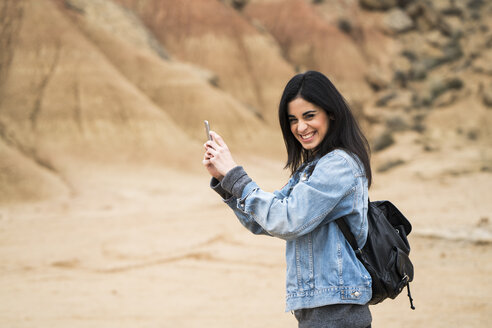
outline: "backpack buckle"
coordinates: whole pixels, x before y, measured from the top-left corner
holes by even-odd
[[[405,285],[409,283],[410,279],[410,277],[406,274],[404,274],[404,275],[401,282],[404,284],[402,285]]]

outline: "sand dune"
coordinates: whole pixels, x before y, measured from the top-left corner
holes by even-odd
[[[348,36],[340,31],[336,25],[324,19],[316,9],[305,1],[301,0],[292,0],[288,1],[266,1],[254,2],[245,8],[245,13],[249,18],[258,20],[278,41],[288,60],[301,70],[312,69],[319,70],[330,76],[345,96],[352,100],[362,101],[369,96],[369,90],[367,84],[363,83],[368,64],[367,60],[354,41]]]
[[[33,164],[45,163],[51,173],[66,176],[78,170],[76,159],[105,162],[158,160],[167,166],[196,167],[199,162],[189,163],[189,150],[198,151],[204,138],[203,119],[207,119],[233,146],[249,149],[262,142],[262,152],[270,153],[281,146],[279,135],[269,129],[243,105],[228,94],[212,86],[188,65],[165,60],[147,48],[142,49],[120,35],[108,32],[85,16],[56,5],[50,1],[33,1],[25,3],[22,25],[12,50],[13,55],[8,77],[3,84],[2,91],[4,95],[0,117],[3,135],[13,141],[6,144],[29,157]],[[10,187],[10,178],[2,187],[7,191]]]
[[[126,160],[135,157],[157,158],[165,156],[154,156],[155,149],[179,152],[184,155],[193,143],[190,138],[175,126],[168,115],[161,110],[114,68],[104,55],[85,38],[50,1],[30,1],[24,7],[22,25],[16,41],[8,77],[5,81],[2,89],[4,97],[1,106],[0,119],[4,128],[3,134],[13,141],[6,145],[26,154],[31,154],[35,163],[43,162],[55,172],[67,171],[75,168],[64,164],[64,158],[68,157],[113,160]],[[179,147],[161,132],[164,125],[168,134],[187,140]]]
[[[85,33],[111,62],[127,79],[164,112],[172,118],[172,124],[178,127],[192,138],[199,141],[204,139],[203,120],[208,119],[211,123],[213,128],[220,132],[231,144],[249,148],[248,143],[256,144],[267,139],[276,139],[270,142],[274,148],[280,145],[278,137],[244,105],[223,91],[211,85],[209,81],[200,74],[200,70],[193,66],[171,60],[163,60],[151,52],[136,48],[125,39],[109,33],[99,28],[85,16],[73,15]],[[162,125],[162,130],[165,134],[166,126]],[[238,125],[243,128],[237,130]],[[257,128],[263,126],[262,130]]]
[[[281,51],[274,39],[267,34],[261,33],[241,15],[231,8],[218,1],[208,0],[189,0],[176,2],[171,0],[160,1],[117,0],[140,15],[143,21],[175,58],[185,62],[189,62],[208,69],[217,74],[219,87],[228,92],[271,125],[276,126],[277,122],[277,117],[274,109],[278,106],[279,96],[287,80],[293,75],[294,71],[281,55]]]

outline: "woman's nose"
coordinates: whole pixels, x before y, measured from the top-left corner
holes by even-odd
[[[297,128],[298,132],[302,132],[305,131],[306,127],[307,129],[307,124],[303,121],[299,121]]]

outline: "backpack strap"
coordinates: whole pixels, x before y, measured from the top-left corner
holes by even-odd
[[[342,217],[335,220],[336,223],[342,232],[356,254],[358,254],[362,251],[359,248],[355,238],[350,229],[345,219],[345,217]]]
[[[357,255],[361,254],[361,250],[358,246],[357,242],[348,225],[345,219],[346,218],[345,216],[335,220],[339,228],[342,232],[356,254]],[[368,207],[370,202],[370,198],[368,196]]]

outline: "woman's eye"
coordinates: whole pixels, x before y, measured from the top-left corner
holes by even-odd
[[[289,119],[289,123],[292,124],[296,123],[297,121],[297,119]]]
[[[314,114],[309,114],[304,117],[307,119],[311,119],[316,115]]]

